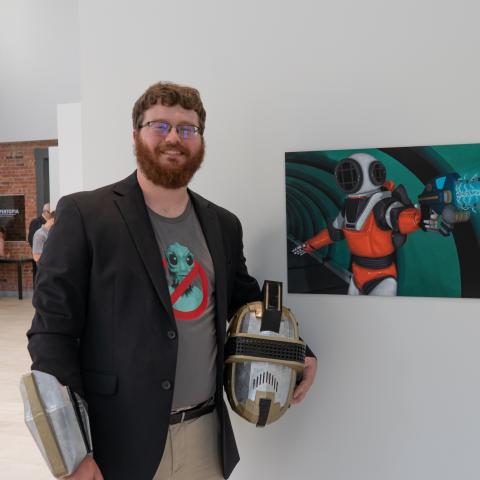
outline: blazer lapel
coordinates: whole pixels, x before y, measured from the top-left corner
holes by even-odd
[[[207,200],[195,193],[189,190],[190,197],[202,228],[213,262],[215,273],[215,288],[216,292],[215,296],[216,308],[216,327],[218,339],[218,346],[223,350],[226,329],[227,311],[226,299],[227,295],[226,286],[227,282],[226,265],[226,259],[223,245],[222,234],[218,218],[215,211]]]
[[[143,195],[134,172],[133,174],[126,179],[115,186],[114,190],[119,196],[114,200],[121,213],[147,272],[162,303],[169,316],[170,321],[174,327],[175,322],[166,278],[159,249],[148,214]]]

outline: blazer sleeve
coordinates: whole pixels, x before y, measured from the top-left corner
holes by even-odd
[[[78,394],[83,394],[79,357],[80,338],[85,324],[91,259],[83,220],[75,200],[71,197],[63,197],[58,204],[56,212],[55,222],[50,231],[37,271],[33,301],[35,312],[31,327],[27,333],[28,341],[28,349],[33,362],[31,368],[52,374],[63,384],[72,387]]]
[[[257,301],[262,299],[261,291],[257,280],[248,273],[245,256],[243,250],[243,231],[240,221],[235,216],[235,235],[237,248],[233,260],[235,271],[231,297],[228,307],[228,318],[230,319],[240,307],[250,302]]]

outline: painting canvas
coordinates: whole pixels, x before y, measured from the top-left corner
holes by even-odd
[[[306,293],[448,297],[480,297],[480,144],[451,145],[289,152],[285,154],[288,285],[289,293]]]

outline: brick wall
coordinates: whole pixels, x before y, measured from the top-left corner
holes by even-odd
[[[25,226],[26,236],[28,233],[28,227],[32,219],[37,217],[35,159],[34,152],[35,148],[45,148],[57,145],[57,140],[5,143],[0,143],[0,195],[25,195]],[[17,277],[15,264],[2,264],[0,268],[0,296],[17,291]],[[12,258],[31,257],[31,250],[27,241],[11,241],[7,239],[5,251]],[[31,266],[23,266],[23,287],[27,292],[32,289],[32,271]]]

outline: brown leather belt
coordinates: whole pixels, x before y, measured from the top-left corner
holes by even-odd
[[[209,403],[207,404],[203,403],[194,407],[180,411],[171,413],[169,423],[171,425],[194,419],[204,415],[213,411],[215,407],[215,403]]]

